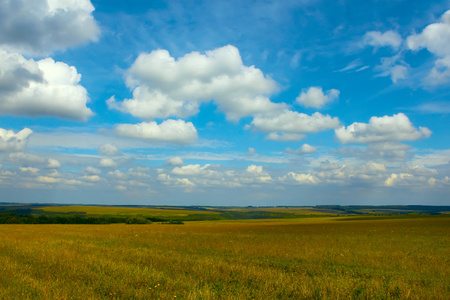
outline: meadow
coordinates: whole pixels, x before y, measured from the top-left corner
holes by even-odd
[[[107,225],[0,225],[0,299],[450,299],[450,216],[411,217],[378,219],[373,217],[358,220],[353,217],[335,217],[258,220],[194,221],[179,225],[150,224],[142,225],[113,224]]]

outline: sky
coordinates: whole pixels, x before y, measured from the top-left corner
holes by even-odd
[[[416,204],[423,205],[450,205],[450,1],[367,1],[277,0],[253,1],[31,0],[2,0],[0,4],[0,202],[147,205],[275,206]]]

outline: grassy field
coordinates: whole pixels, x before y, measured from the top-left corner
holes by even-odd
[[[0,299],[450,299],[450,217],[441,216],[411,219],[355,220],[336,222],[337,218],[310,218],[287,220],[268,220],[187,222],[183,225],[127,225],[123,224],[103,225],[0,225]]]
[[[202,214],[217,214],[217,212],[211,211],[192,210],[184,209],[176,209],[175,207],[167,208],[149,208],[131,207],[109,206],[49,206],[40,208],[40,209],[46,212],[59,213],[85,213],[88,215],[128,215],[157,216],[184,216]]]

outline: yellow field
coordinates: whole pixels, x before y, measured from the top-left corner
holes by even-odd
[[[119,207],[97,206],[50,206],[46,207],[38,208],[47,212],[62,213],[85,213],[88,215],[131,215],[154,216],[186,216],[194,214],[217,214],[216,212],[195,210],[189,210],[173,208],[164,209],[160,208],[148,208],[126,207]]]
[[[233,211],[237,211],[241,212],[250,211],[255,211],[274,212],[287,213],[291,213],[295,215],[330,215],[330,214],[322,212],[316,211],[311,207],[277,207],[257,208],[252,207],[250,208],[240,208],[228,209],[226,210]]]
[[[318,218],[274,221],[252,221],[188,222],[184,225],[127,225],[123,224],[105,225],[0,225],[0,299],[450,299],[450,217],[431,218],[354,221],[334,221],[339,218]]]

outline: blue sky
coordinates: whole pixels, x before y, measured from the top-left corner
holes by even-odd
[[[131,1],[76,0],[5,0],[0,6],[0,201],[19,202],[123,204],[214,205],[418,204],[429,205],[449,205],[450,179],[449,115],[450,111],[450,1]]]

